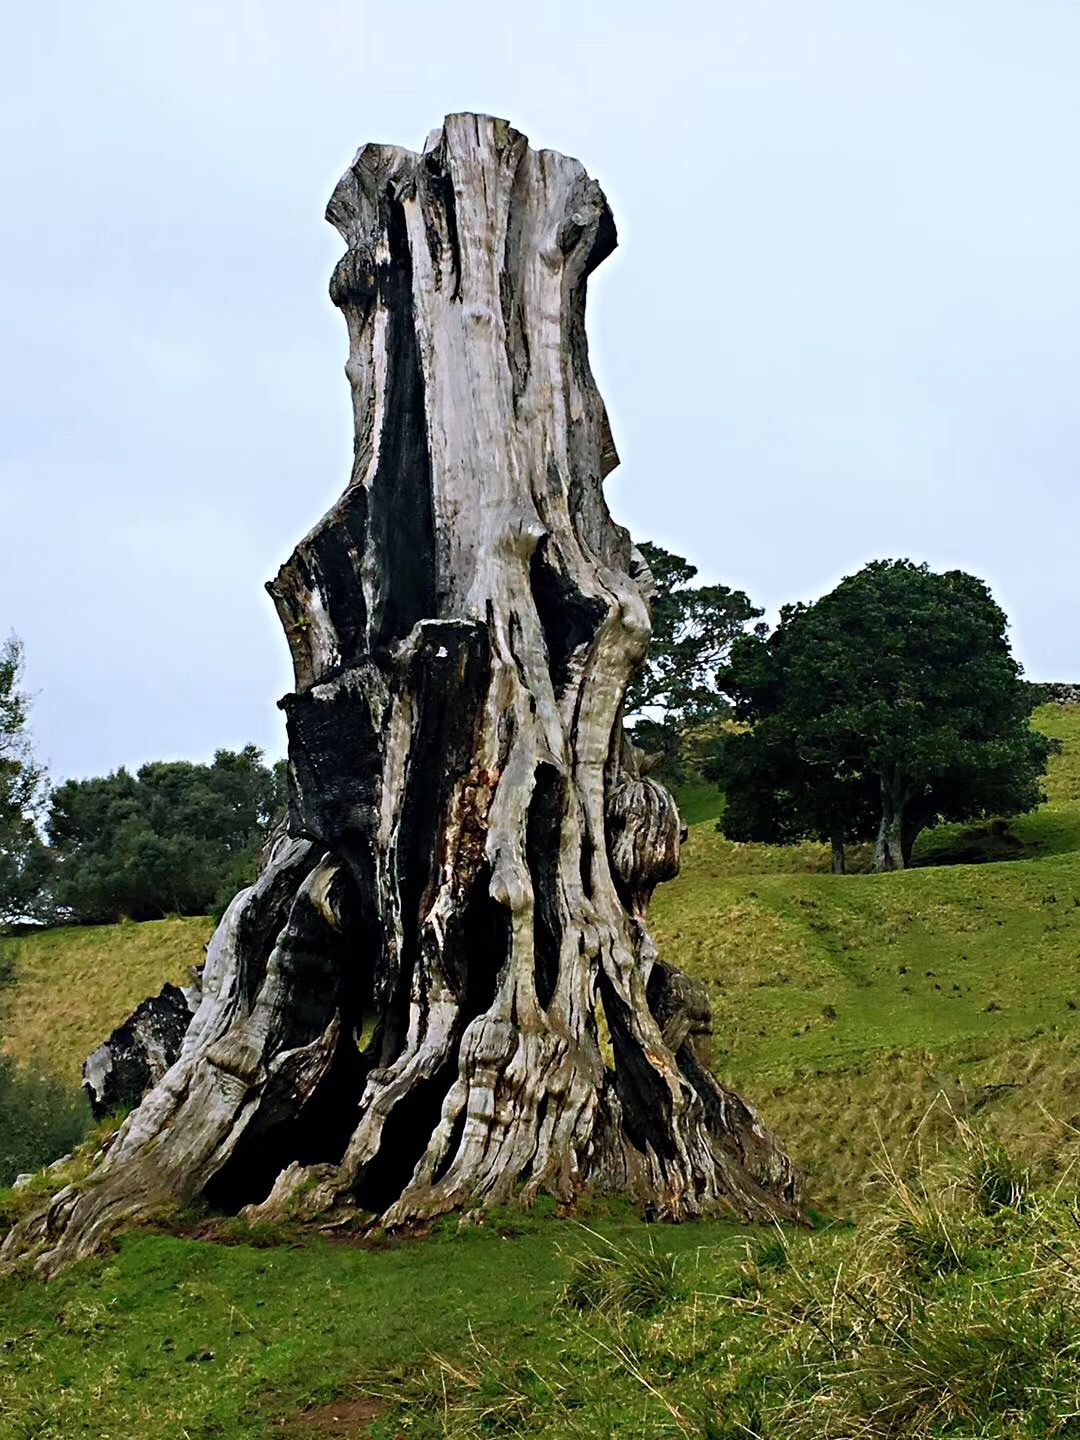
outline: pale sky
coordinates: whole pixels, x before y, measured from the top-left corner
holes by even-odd
[[[1015,650],[1033,679],[1080,680],[1077,459],[1080,453],[1080,15],[1078,0],[676,0],[663,4],[551,0],[528,6],[320,0],[38,0],[6,10],[0,71],[0,536],[0,632],[24,638],[37,750],[56,780],[255,742],[276,756],[284,747],[277,697],[290,686],[287,652],[263,584],[346,484],[351,454],[345,330],[325,291],[342,243],[321,217],[333,184],[365,141],[419,146],[449,110],[477,110],[508,117],[533,143],[576,155],[608,192],[621,246],[592,279],[589,324],[593,360],[623,462],[607,484],[615,517],[769,607],[822,594],[870,558],[906,557],[981,575],[1010,616]]]

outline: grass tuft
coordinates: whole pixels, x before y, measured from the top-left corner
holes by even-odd
[[[572,1256],[570,1260],[570,1276],[560,1298],[564,1303],[579,1311],[595,1311],[611,1318],[652,1315],[674,1299],[677,1293],[674,1258],[669,1254],[656,1253],[651,1244],[647,1247],[631,1243],[619,1244],[590,1230],[594,1246]]]
[[[1033,1194],[1032,1167],[1016,1158],[999,1139],[983,1140],[971,1157],[966,1178],[980,1210],[983,1214],[989,1216],[1003,1210],[1012,1210],[1022,1215],[1030,1208]]]

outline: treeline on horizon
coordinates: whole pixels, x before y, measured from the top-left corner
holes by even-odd
[[[1025,682],[1008,644],[1006,617],[982,581],[961,571],[937,573],[907,560],[872,562],[814,603],[786,605],[771,632],[746,593],[721,585],[696,585],[697,568],[679,556],[646,541],[639,547],[653,580],[653,639],[647,659],[629,687],[624,708],[628,732],[647,758],[645,769],[677,791],[688,782],[714,784],[724,795],[719,825],[731,839],[784,844],[812,838],[832,844],[834,870],[844,871],[847,844],[874,841],[874,869],[904,869],[919,832],[941,822],[1023,813],[1044,799],[1040,783],[1054,744],[1027,723],[1044,691]],[[88,924],[220,912],[238,890],[255,878],[263,845],[287,809],[287,762],[268,765],[257,747],[217,751],[211,764],[165,760],[52,787],[32,751],[21,642],[12,635],[0,649],[0,923]]]
[[[0,916],[44,924],[99,924],[157,919],[170,915],[220,914],[236,893],[255,879],[263,846],[286,809],[286,763],[266,764],[259,748],[249,744],[240,751],[218,750],[209,765],[183,761],[152,761],[132,773],[123,767],[105,776],[67,781],[48,792],[41,806],[41,828],[28,838],[21,887],[10,887],[5,906],[0,897]]]

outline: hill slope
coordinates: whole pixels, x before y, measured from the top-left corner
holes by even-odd
[[[158,992],[164,983],[186,984],[190,967],[201,962],[213,927],[209,918],[197,917],[107,926],[69,927],[2,941],[4,963],[10,967],[14,983],[0,995],[0,1049],[25,1066],[33,1066],[74,1083],[81,1083],[81,1062],[144,999]]]
[[[1061,1135],[1061,1122],[1080,1122],[1080,748],[1080,708],[1049,705],[1037,710],[1033,723],[1062,742],[1062,753],[1051,758],[1045,806],[1006,825],[946,826],[922,836],[913,868],[904,874],[832,876],[824,846],[765,847],[728,842],[709,820],[691,826],[679,881],[658,891],[650,917],[661,952],[710,982],[713,997],[716,1069],[755,1100],[809,1172],[811,1192],[824,1207],[850,1207],[874,1173],[880,1135],[894,1146],[910,1137],[936,1098],[939,1112],[923,1129],[931,1134],[948,1104],[964,1114],[975,1109],[1034,1154]],[[977,857],[1004,853],[1017,858],[935,866],[935,858],[956,853]]]
[[[1063,753],[1052,758],[1044,807],[1005,826],[943,827],[922,837],[913,869],[903,874],[832,876],[826,846],[749,846],[725,840],[710,817],[691,825],[679,880],[659,890],[650,915],[661,953],[710,982],[714,1008],[716,1069],[728,1082],[755,1100],[809,1172],[811,1194],[821,1207],[851,1207],[874,1168],[879,1133],[895,1142],[908,1137],[938,1095],[962,1111],[976,1107],[1036,1151],[1058,1132],[1045,1112],[1064,1122],[1080,1114],[1080,975],[1080,707],[1045,706],[1035,713],[1037,726],[1062,741]],[[143,999],[199,961],[212,924],[199,918],[106,927],[71,928],[5,942],[16,980],[6,993],[2,1048],[18,1060],[77,1082],[82,1058]],[[1007,860],[936,866],[936,858],[954,854],[1015,856]],[[706,791],[693,797],[699,814],[709,808]]]
[[[553,1216],[552,1207],[489,1217],[483,1225],[444,1223],[425,1241],[357,1246],[340,1239],[226,1228],[227,1246],[199,1238],[199,1218],[172,1217],[173,1235],[139,1230],[122,1238],[118,1252],[73,1268],[47,1287],[19,1279],[0,1292],[0,1440],[181,1440],[336,1437],[612,1436],[789,1439],[823,1430],[792,1429],[786,1399],[831,1380],[874,1408],[890,1382],[909,1416],[888,1435],[938,1435],[941,1397],[953,1394],[965,1425],[992,1439],[1055,1432],[1080,1378],[1062,1364],[1038,1317],[1054,1313],[1062,1356],[1080,1354],[1080,1335],[1057,1254],[1072,1255],[1074,1216],[1064,1203],[1058,1233],[1049,1204],[1005,1222],[980,1213],[947,1221],[971,1232],[969,1271],[911,1269],[894,1246],[895,1276],[879,1272],[883,1222],[912,1243],[938,1223],[923,1191],[893,1192],[905,1200],[899,1230],[883,1210],[871,1228],[761,1239],[724,1223],[645,1228],[620,1207],[601,1207],[583,1224]],[[831,877],[820,847],[774,850],[725,842],[707,815],[691,829],[681,880],[658,893],[653,924],[664,954],[709,980],[715,1005],[717,1070],[755,1100],[809,1170],[811,1193],[823,1207],[860,1208],[879,1163],[879,1135],[896,1154],[922,1123],[923,1136],[952,1134],[945,1105],[988,1122],[1034,1155],[1080,1124],[1080,995],[1075,976],[1080,939],[1080,708],[1039,712],[1038,723],[1066,742],[1051,774],[1049,804],[1000,833],[984,826],[927,837],[922,860],[949,853],[1018,855],[1019,859],[915,869],[903,875]],[[143,997],[199,959],[210,922],[197,920],[50,933],[8,946],[16,970],[5,1026],[10,1053],[75,1077],[83,1054]],[[813,1369],[814,1326],[798,1317],[828,1314],[828,1355]],[[878,1325],[861,1353],[867,1285],[877,1286]],[[26,1196],[0,1192],[0,1223]],[[813,1395],[835,1419],[838,1391]],[[1006,1359],[1013,1389],[997,1404]],[[993,1384],[982,1388],[981,1356],[988,1355]],[[1029,1304],[1032,1286],[1045,1285],[1046,1304]],[[930,1396],[920,1422],[917,1378]],[[1036,1406],[1021,1425],[1017,1404]]]

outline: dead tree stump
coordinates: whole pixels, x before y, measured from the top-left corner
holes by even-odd
[[[235,898],[210,944],[202,999],[177,1062],[130,1116],[91,1178],[8,1238],[7,1257],[35,1248],[42,1271],[93,1250],[118,1223],[167,1197],[204,1197],[218,1206],[344,1201],[392,1226],[435,1214],[551,1194],[566,1202],[586,1188],[629,1193],[655,1215],[679,1218],[730,1210],[750,1218],[797,1214],[793,1166],[747,1104],[713,1080],[695,1048],[709,1024],[706,990],[659,961],[644,922],[652,888],[677,873],[680,821],[671,795],[640,771],[622,729],[621,700],[649,645],[651,576],[626,532],[610,519],[601,484],[618,460],[586,354],[586,278],[617,244],[606,197],[575,159],[535,149],[504,120],[459,113],[432,134],[421,154],[382,144],[363,148],[335,190],[326,213],[348,245],[329,286],[348,327],[356,461],[345,493],[269,584],[293,654],[296,692],[286,697],[292,803],[289,822],[256,884]]]

